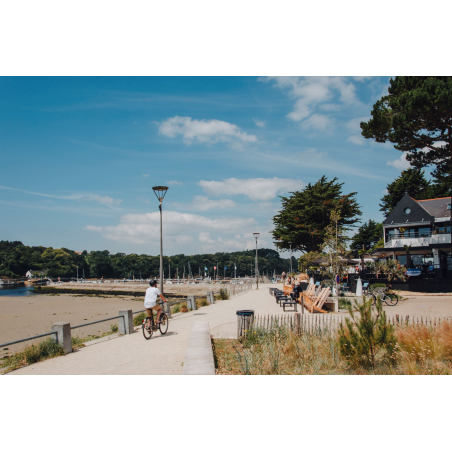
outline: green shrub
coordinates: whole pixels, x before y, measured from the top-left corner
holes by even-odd
[[[372,310],[372,299],[364,300],[362,304],[355,301],[353,308],[347,307],[350,317],[345,318],[345,326],[341,322],[339,330],[339,341],[340,353],[349,363],[352,367],[356,368],[361,367],[375,369],[375,365],[380,358],[384,360],[392,358],[394,353],[396,341],[393,327],[387,323],[386,314],[382,307],[382,303],[378,300],[376,304],[376,315]],[[358,310],[359,318],[353,310],[353,309]]]
[[[112,324],[111,323],[110,328],[111,333],[117,333],[118,331],[118,325],[116,324]]]
[[[174,313],[179,313],[181,310],[181,305],[179,304],[174,305],[171,309],[171,312]]]
[[[78,336],[72,336],[71,340],[73,349],[79,348],[84,346],[84,341],[85,343],[86,339],[83,339]]]
[[[229,295],[228,291],[226,289],[222,288],[219,293],[219,299],[222,300],[228,300],[230,298]]]
[[[375,284],[371,284],[370,287],[371,290],[374,290],[378,288],[386,288],[387,286],[387,284],[383,283],[373,283]]]
[[[348,309],[346,308],[351,307],[351,301],[345,298],[339,298],[339,308],[342,309]]]
[[[143,322],[143,320],[147,317],[147,313],[145,312],[143,312],[134,317],[133,322],[134,326],[140,326]]]
[[[200,307],[208,306],[207,297],[197,297],[196,301],[198,309]]]
[[[6,367],[10,370],[13,370],[28,364],[32,364],[51,357],[63,355],[65,354],[62,346],[52,338],[50,338],[36,345],[34,344],[27,347],[22,351],[14,354],[10,357],[4,359],[0,367]]]

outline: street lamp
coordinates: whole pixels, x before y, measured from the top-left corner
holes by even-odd
[[[163,248],[162,225],[162,202],[166,194],[168,187],[164,186],[156,186],[152,188],[156,196],[159,201],[160,219],[160,291],[163,295]],[[170,311],[169,306],[168,307],[168,311]]]
[[[256,282],[257,286],[256,289],[258,289],[258,255],[257,242],[258,236],[259,238],[260,233],[253,233],[254,236],[256,241],[256,262],[255,266],[256,278]]]
[[[288,242],[290,246],[290,272],[292,276],[292,242],[290,242],[292,241]]]

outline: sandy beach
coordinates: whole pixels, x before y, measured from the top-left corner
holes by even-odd
[[[63,321],[70,322],[72,326],[116,316],[121,309],[131,309],[135,312],[143,309],[144,297],[109,295],[100,295],[92,296],[61,294],[42,295],[35,294],[28,296],[21,297],[15,296],[0,296],[0,344],[44,333],[50,332],[52,323]],[[164,293],[182,294],[205,295],[207,291],[212,290],[216,292],[220,290],[221,285],[195,284],[197,285],[169,285],[164,287]],[[105,284],[62,284],[57,286],[73,288],[82,286],[87,289],[94,289],[125,290],[144,291],[148,288],[150,284],[122,284]],[[73,330],[73,336],[85,337],[89,335],[98,335],[110,331],[110,324],[117,324],[118,320],[113,320]],[[40,338],[35,340],[17,344],[8,347],[9,350],[0,350],[0,359],[7,353],[18,351],[31,344],[44,339]]]

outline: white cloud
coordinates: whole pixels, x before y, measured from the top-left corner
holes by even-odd
[[[232,232],[250,227],[257,222],[252,218],[220,218],[212,219],[199,215],[163,210],[163,223],[165,240],[169,240],[173,242],[185,242],[191,239],[188,233],[205,232],[205,230]],[[88,225],[84,228],[89,231],[98,232],[107,239],[123,242],[142,243],[159,240],[160,234],[160,212],[153,212],[144,214],[127,214],[122,216],[118,225],[114,226],[96,226]]]
[[[364,146],[366,143],[366,139],[361,135],[352,135],[347,138],[347,141],[351,142],[357,145]]]
[[[229,199],[212,200],[207,197],[203,196],[195,196],[192,205],[193,209],[204,211],[214,209],[221,209],[232,208],[236,206],[235,202]]]
[[[210,237],[210,233],[208,232],[201,232],[200,234],[199,232],[198,238],[199,242],[204,243],[215,243],[215,240],[211,239]]]
[[[24,193],[47,198],[63,200],[90,201],[94,201],[104,205],[108,207],[113,208],[119,206],[122,200],[112,198],[108,196],[103,196],[95,194],[84,193],[80,193],[69,195],[63,196],[47,194],[20,189],[4,186],[0,186],[0,189],[6,190],[17,191]]]
[[[150,174],[142,174],[142,177],[145,178],[149,177]]]
[[[257,127],[261,128],[265,128],[267,124],[266,121],[263,121],[256,118],[253,118],[253,120]]]
[[[167,184],[170,186],[179,185],[183,185],[183,182],[182,182],[175,180],[170,180],[172,181],[167,181]]]
[[[262,80],[275,82],[276,87],[287,91],[291,97],[295,99],[295,103],[292,111],[286,116],[290,119],[297,122],[302,122],[314,114],[314,109],[323,104],[325,110],[332,109],[337,110],[336,106],[332,107],[331,101],[335,95],[339,95],[339,101],[343,104],[349,104],[357,102],[354,85],[343,77],[267,77]],[[325,126],[325,121],[321,122],[316,122]]]
[[[159,125],[159,133],[166,136],[171,137],[182,136],[188,145],[194,141],[209,144],[220,142],[236,145],[246,143],[255,143],[259,141],[255,135],[250,135],[240,130],[239,126],[223,121],[214,119],[210,120],[199,120],[186,117],[175,116],[164,121]]]
[[[357,133],[361,133],[361,130],[360,123],[369,121],[370,117],[369,116],[365,116],[363,117],[357,117],[347,121],[345,125],[347,129],[351,132]]]
[[[329,130],[333,127],[333,123],[332,119],[325,115],[315,113],[306,120],[302,122],[301,127],[307,130],[311,129],[322,130]]]
[[[406,154],[404,151],[399,158],[393,161],[389,161],[386,163],[388,166],[392,166],[401,171],[408,169],[410,167],[410,163],[406,160]]]
[[[234,178],[225,179],[222,181],[210,181],[202,180],[198,183],[203,189],[207,193],[213,196],[236,195],[244,195],[254,201],[269,201],[273,199],[279,194],[302,189],[305,185],[301,180],[293,179],[283,179],[276,177],[271,178],[238,179]]]

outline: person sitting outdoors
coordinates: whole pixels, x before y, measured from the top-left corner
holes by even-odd
[[[160,324],[160,317],[162,312],[162,308],[157,302],[157,298],[160,297],[166,304],[168,301],[163,295],[157,287],[157,280],[150,280],[150,287],[146,290],[144,304],[148,318],[153,316],[152,310],[155,310],[157,313],[157,319],[156,324]]]

